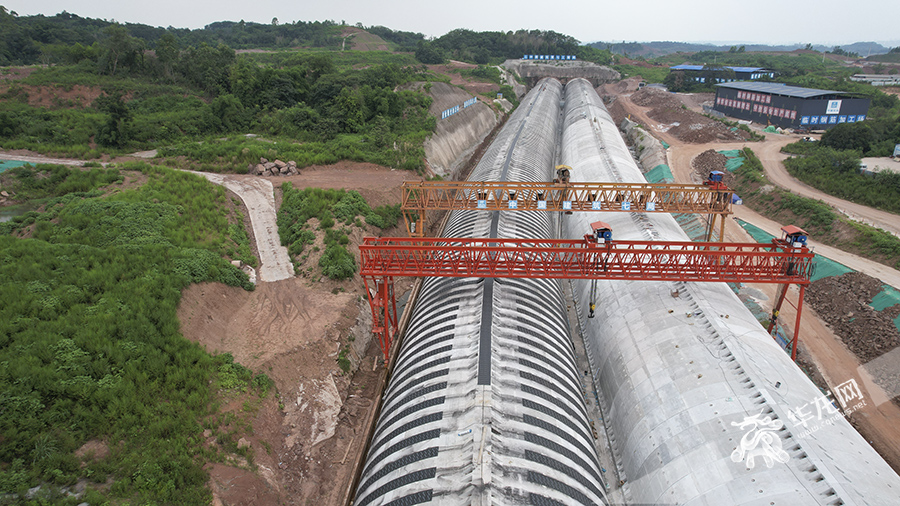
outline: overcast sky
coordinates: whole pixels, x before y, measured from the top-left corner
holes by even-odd
[[[198,28],[215,21],[250,21],[268,23],[275,17],[281,22],[325,20],[344,21],[350,24],[383,25],[396,30],[413,31],[436,37],[456,28],[466,28],[478,31],[530,29],[552,30],[573,36],[582,42],[671,40],[689,42],[758,43],[775,44],[810,43],[831,45],[865,41],[900,44],[900,0],[759,0],[739,2],[732,0],[573,0],[566,1],[450,0],[441,3],[424,0],[303,0],[292,2],[269,0],[0,0],[0,4],[21,15],[43,14],[50,16],[65,10],[80,16],[168,27]]]

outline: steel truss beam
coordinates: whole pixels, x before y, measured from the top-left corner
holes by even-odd
[[[394,307],[393,290],[384,289],[398,276],[589,279],[647,281],[732,282],[798,284],[803,288],[810,283],[814,255],[805,247],[791,247],[786,241],[775,239],[770,243],[666,242],[656,241],[613,241],[604,244],[595,242],[590,235],[581,240],[478,239],[458,238],[366,238],[360,246],[361,264],[360,274],[365,281],[375,319],[374,330],[386,354],[396,329],[396,316],[391,319],[385,308]],[[381,289],[370,290],[370,282]]]
[[[402,184],[402,209],[410,237],[421,237],[425,235],[424,225],[427,210],[537,211],[566,212],[573,211],[695,213],[712,215],[712,222],[718,216],[724,226],[724,218],[732,212],[732,190],[721,184],[588,183],[521,182],[433,181],[407,181]],[[710,226],[710,235],[715,227]]]

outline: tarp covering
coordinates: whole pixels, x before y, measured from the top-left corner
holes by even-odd
[[[777,133],[776,127],[771,125],[764,129],[765,132],[772,133]]]
[[[840,263],[817,254],[814,259],[815,265],[815,269],[810,281],[816,281],[826,277],[837,276],[854,271],[848,267]],[[755,226],[741,220],[736,220],[753,238],[757,242],[770,243],[774,236]]]
[[[674,177],[669,167],[664,164],[659,164],[646,173],[644,175],[647,181],[651,183],[670,183],[674,182]]]
[[[724,150],[718,152],[724,155],[728,158],[726,161],[725,166],[726,170],[732,172],[740,168],[745,160],[745,158],[741,156],[741,150]]]
[[[884,285],[882,288],[882,292],[874,297],[870,305],[875,309],[880,311],[885,309],[894,305],[900,304],[900,291],[888,285]]]
[[[0,160],[0,173],[13,168],[22,166],[26,164],[27,162],[12,160]]]
[[[687,235],[692,241],[705,241],[708,228],[708,222],[701,215],[692,213],[674,213],[672,215]]]

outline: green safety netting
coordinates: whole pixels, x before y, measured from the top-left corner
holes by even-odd
[[[881,311],[889,307],[900,304],[900,291],[888,285],[882,285],[882,291],[873,298],[870,304],[874,309]],[[893,320],[896,327],[900,330],[900,314]]]
[[[880,311],[885,309],[894,305],[900,304],[900,291],[888,285],[883,285],[882,290],[879,294],[874,297],[870,305],[875,309]]]
[[[731,126],[730,131],[735,132],[739,129],[736,127],[732,127]]]
[[[816,281],[826,277],[837,276],[854,271],[848,267],[842,264],[817,254],[815,255],[815,271],[810,281]],[[881,292],[874,297],[870,305],[877,310],[883,310],[896,304],[900,304],[900,291],[888,285],[883,285]],[[755,226],[741,220],[735,220],[758,242],[770,242],[773,236]],[[895,325],[900,331],[900,315],[893,320]]]
[[[733,158],[729,158],[726,162],[725,166],[726,170],[733,172],[734,171],[741,167],[745,159],[741,157],[737,157]]]
[[[741,167],[746,158],[740,156],[742,151],[738,150],[723,150],[718,153],[725,155],[727,158],[725,165],[726,170],[730,171],[734,171]]]
[[[848,267],[840,263],[817,254],[814,261],[816,266],[811,281],[816,281],[822,278],[836,276],[854,271]],[[770,243],[774,236],[755,226],[741,220],[735,220],[758,242]]]
[[[6,170],[25,165],[27,162],[12,160],[0,160],[0,174]]]
[[[671,171],[667,165],[663,164],[659,164],[645,174],[644,175],[647,181],[651,183],[672,183],[675,181]]]
[[[776,133],[777,131],[775,126],[770,125],[765,128],[764,131],[770,133]]]
[[[668,149],[670,146],[667,142],[663,141],[660,141],[662,145],[665,149]]]
[[[674,213],[672,215],[691,241],[705,241],[707,232],[708,224],[706,220],[699,214],[685,213]]]

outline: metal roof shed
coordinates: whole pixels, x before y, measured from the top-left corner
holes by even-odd
[[[842,123],[852,123],[865,120],[867,116],[870,100],[857,94],[839,91],[797,87],[779,83],[743,81],[717,84],[714,109],[729,116],[767,125],[774,125],[786,128],[806,127],[813,129],[827,129]]]

